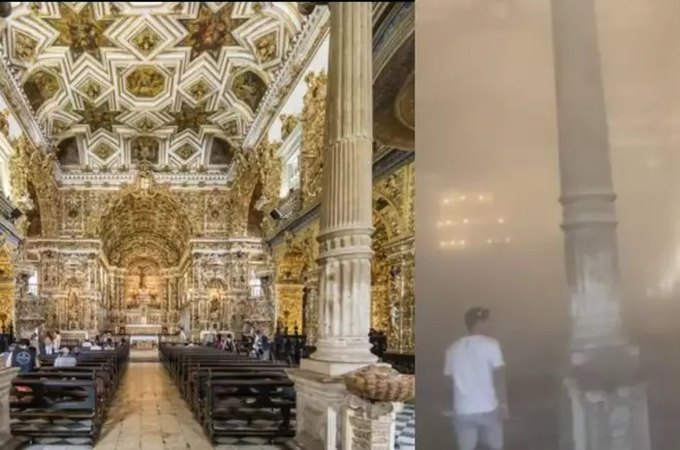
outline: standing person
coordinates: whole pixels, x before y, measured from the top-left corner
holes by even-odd
[[[252,356],[255,358],[259,358],[260,354],[261,346],[261,338],[260,331],[256,329],[255,334],[255,335],[252,342]]]
[[[182,343],[185,344],[187,343],[187,336],[183,326],[180,328],[179,336]]]
[[[51,355],[53,352],[53,341],[52,336],[50,332],[47,332],[43,340],[44,347],[46,356],[47,355]]]
[[[451,377],[453,388],[453,420],[458,442],[459,450],[475,450],[479,442],[491,450],[502,450],[504,445],[503,422],[509,415],[505,385],[504,362],[499,342],[489,335],[490,309],[477,307],[469,310],[464,317],[468,334],[450,345],[446,352],[444,374]]]
[[[29,340],[29,345],[35,348],[37,353],[39,354],[40,344],[40,342],[39,337],[37,332],[34,332],[31,337],[30,342]]]
[[[61,348],[61,336],[59,330],[55,331],[55,335],[53,341],[53,346],[54,352],[58,353],[60,348]]]
[[[6,351],[1,354],[0,356],[2,359],[2,364],[0,364],[0,367],[11,367],[11,358],[12,352],[16,349],[17,345],[13,343],[14,344],[10,344]]]
[[[225,341],[224,350],[230,352],[234,352],[235,348],[234,342],[232,334],[227,334],[226,337]]]

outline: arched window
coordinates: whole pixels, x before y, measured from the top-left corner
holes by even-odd
[[[33,295],[37,300],[39,293],[38,286],[39,288],[37,273],[33,272],[29,278],[28,283],[28,288],[29,294]]]
[[[259,299],[263,297],[262,279],[257,277],[253,272],[249,281],[250,291],[250,297],[253,299]]]

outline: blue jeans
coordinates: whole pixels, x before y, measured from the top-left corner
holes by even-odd
[[[504,445],[503,432],[503,422],[499,412],[494,411],[486,413],[465,415],[457,415],[453,420],[456,432],[459,450],[476,450],[478,444],[482,444],[489,450],[502,450]]]

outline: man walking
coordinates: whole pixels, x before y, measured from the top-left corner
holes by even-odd
[[[451,377],[453,388],[453,419],[457,437],[459,450],[476,450],[478,444],[482,444],[489,450],[502,450],[504,445],[503,432],[503,420],[509,416],[506,394],[503,356],[498,341],[489,336],[490,310],[477,307],[469,310],[465,315],[465,323],[469,333],[455,342],[446,350],[444,374]]]

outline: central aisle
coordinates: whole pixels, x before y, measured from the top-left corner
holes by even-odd
[[[280,449],[275,446],[242,446],[220,445],[214,448],[206,438],[201,428],[180,396],[178,391],[160,363],[130,362],[122,384],[117,393],[99,442],[96,446],[95,450],[184,450],[235,449],[240,448],[252,450],[261,449]]]

